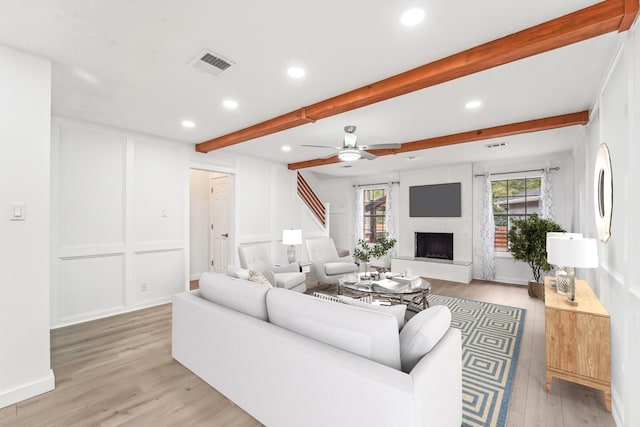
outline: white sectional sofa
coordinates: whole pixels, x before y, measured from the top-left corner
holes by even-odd
[[[172,353],[174,358],[265,425],[272,427],[288,426],[297,427],[361,426],[402,427],[421,426],[460,427],[462,419],[461,337],[459,330],[450,327],[450,312],[445,306],[433,307],[416,315],[398,332],[398,319],[389,313],[324,300],[308,295],[221,275],[205,274],[200,280],[200,290],[177,294],[173,300]]]

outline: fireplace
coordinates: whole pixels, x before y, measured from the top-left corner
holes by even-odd
[[[415,232],[415,252],[414,256],[417,258],[426,258],[446,260],[453,260],[453,233]]]

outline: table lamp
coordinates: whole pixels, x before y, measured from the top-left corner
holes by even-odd
[[[567,273],[564,266],[557,265],[556,280],[551,282],[550,286],[554,289],[557,285],[557,292],[566,295],[568,294],[568,278]],[[546,232],[546,248],[550,247],[549,246],[549,240],[552,238],[581,238],[583,237],[582,233],[556,232]]]
[[[301,244],[302,242],[301,230],[297,229],[291,229],[289,230],[283,230],[282,244],[286,245],[290,245],[287,251],[288,262],[292,263],[296,262],[296,250],[295,245]]]
[[[549,264],[560,265],[566,267],[569,279],[569,294],[567,302],[573,305],[577,305],[576,297],[575,274],[575,268],[593,268],[598,267],[597,243],[596,239],[588,238],[565,238],[551,237],[547,249],[547,256]]]

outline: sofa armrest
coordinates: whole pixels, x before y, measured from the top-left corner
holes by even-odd
[[[434,348],[418,362],[409,374],[412,378],[416,404],[416,425],[425,426],[459,427],[462,423],[462,347],[460,330],[451,327]],[[422,405],[428,405],[427,409]]]

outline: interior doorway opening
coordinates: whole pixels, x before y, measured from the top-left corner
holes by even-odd
[[[190,169],[190,219],[189,223],[190,247],[190,281],[197,281],[203,273],[208,271],[221,272],[226,271],[228,265],[234,263],[234,195],[234,175],[228,173],[197,169]]]

